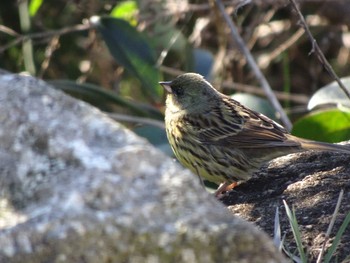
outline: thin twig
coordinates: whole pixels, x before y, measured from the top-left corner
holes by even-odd
[[[271,8],[273,9],[269,10],[266,14],[261,17],[263,18],[255,19],[254,18],[253,23],[250,24],[248,28],[248,32],[253,32],[252,35],[247,43],[247,45],[250,50],[253,49],[254,46],[258,40],[260,36],[259,35],[259,30],[256,30],[260,24],[261,25],[268,24],[275,14],[277,10],[276,8]]]
[[[177,76],[185,73],[187,72],[174,68],[168,67],[163,65],[159,65],[159,70],[167,74],[174,76]]]
[[[231,35],[240,48],[244,54],[246,58],[248,63],[256,76],[257,79],[260,83],[265,92],[266,95],[275,109],[279,114],[282,122],[285,126],[287,130],[291,130],[292,126],[291,122],[274,94],[271,88],[266,79],[257,65],[251,53],[245,44],[243,40],[239,34],[237,29],[230,18],[226,12],[221,0],[216,0],[216,3],[230,29]]]
[[[211,5],[207,3],[195,4],[191,4],[191,3],[181,6],[176,2],[168,1],[168,9],[164,12],[158,15],[161,17],[167,17],[184,13],[195,12],[199,12],[208,11],[212,9]],[[272,5],[277,6],[285,6],[285,0],[246,0],[248,1],[240,0],[229,0],[227,1],[223,1],[223,6],[234,6],[235,8],[239,8],[243,6],[248,3],[251,3],[257,6],[267,6]],[[303,0],[304,3],[315,3],[319,2],[323,3],[328,2],[334,2],[335,0]],[[348,1],[349,0],[336,0],[340,3]],[[142,16],[142,20],[148,19],[150,17],[145,17],[140,14]],[[174,8],[176,11],[174,12]]]
[[[156,67],[158,67],[163,64],[164,59],[165,59],[168,54],[168,53],[174,44],[178,39],[181,35],[181,31],[179,31],[173,35],[168,43],[167,47],[164,48],[161,52],[161,53],[158,58],[156,63]]]
[[[252,94],[260,95],[260,96],[265,94],[263,90],[261,88],[254,86],[243,84],[241,83],[223,82],[221,87],[226,88],[232,90],[238,91],[245,92]],[[278,91],[274,91],[274,93],[279,100],[289,101],[300,104],[307,104],[309,100],[309,97],[305,95],[301,94],[295,94]]]
[[[0,25],[0,32],[3,32],[9,35],[17,37],[21,35],[12,29],[3,25]]]
[[[316,263],[320,263],[322,259],[323,254],[324,254],[327,241],[328,241],[332,230],[337,216],[339,211],[340,205],[343,198],[344,191],[341,189],[337,202],[332,218],[327,230],[322,247],[319,255],[318,256]]]
[[[80,24],[74,26],[63,28],[58,30],[54,30],[45,32],[34,33],[25,35],[20,35],[12,41],[7,44],[0,47],[0,53],[2,53],[6,50],[25,41],[29,39],[46,38],[59,35],[62,35],[74,32],[81,31],[85,31],[94,27],[93,25],[89,24]]]
[[[261,68],[267,68],[269,64],[283,52],[293,45],[293,44],[298,41],[303,34],[304,33],[304,29],[300,28],[302,29],[297,30],[293,35],[284,42],[277,48],[267,56],[262,58],[258,63]]]
[[[209,4],[214,11],[214,16],[212,20],[216,28],[216,33],[217,31],[216,37],[218,46],[210,72],[209,76],[207,77],[211,78],[217,75],[217,73],[221,71],[224,66],[223,62],[225,58],[227,55],[227,44],[228,40],[227,37],[227,33],[225,29],[225,22],[222,20],[220,11],[216,8],[215,7],[215,0],[208,0]]]
[[[167,17],[181,13],[188,13],[199,12],[208,11],[212,9],[212,5],[210,3],[192,4],[191,3],[184,5],[180,5],[176,2],[173,2],[173,4],[170,0],[167,4],[168,7],[165,13],[160,14],[160,16],[165,16]],[[225,6],[233,6],[238,7],[242,5],[242,0],[231,0],[227,1],[224,1],[223,4]],[[270,1],[274,1],[276,0],[272,0]]]
[[[244,84],[241,83],[223,82],[221,86],[223,88],[229,89],[232,90],[245,92],[258,95],[265,95],[265,92],[258,87]],[[309,100],[309,97],[305,95],[301,94],[295,94],[277,91],[274,91],[274,93],[279,100],[291,101],[295,103],[302,104],[307,104]],[[183,71],[173,68],[162,65],[158,67],[161,71],[168,74],[173,76],[177,76],[185,73],[187,72]]]
[[[167,45],[162,51],[159,56],[156,63],[156,67],[160,67],[163,63],[165,59],[168,54],[168,53],[175,43],[179,38],[181,35],[182,29],[186,26],[184,25],[183,25],[181,30],[180,30],[172,36]],[[191,15],[187,17],[185,22],[189,22],[189,21],[192,17],[192,13]]]
[[[123,121],[133,123],[138,123],[142,124],[151,125],[157,127],[161,129],[165,129],[165,126],[163,122],[148,118],[131,116],[129,115],[114,113],[108,113],[108,116],[117,121]]]
[[[315,52],[318,58],[328,72],[331,76],[331,77],[335,79],[340,87],[349,99],[350,99],[350,93],[345,87],[339,78],[336,74],[324,55],[316,41],[313,37],[309,28],[300,10],[294,0],[289,0],[299,17],[301,24],[301,25],[304,29],[312,45],[312,49],[309,54],[309,55],[314,52]]]
[[[45,53],[45,58],[41,65],[40,71],[38,72],[38,76],[39,78],[43,78],[44,75],[49,66],[49,64],[53,55],[53,54],[59,47],[59,36],[54,36],[51,40],[49,44],[46,48]]]

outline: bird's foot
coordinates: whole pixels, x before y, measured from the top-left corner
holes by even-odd
[[[233,183],[225,182],[221,184],[220,185],[217,189],[214,194],[218,199],[222,197],[223,196],[225,192],[227,192],[231,190],[239,184],[236,182]]]

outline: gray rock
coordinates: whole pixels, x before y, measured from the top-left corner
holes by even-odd
[[[197,178],[179,166],[148,143],[109,118],[95,108],[53,89],[42,81],[20,75],[0,75],[0,262],[208,262],[285,262],[268,237],[250,224],[232,215],[217,200],[202,189]]]
[[[328,253],[330,245],[335,242],[335,236],[348,215],[350,208],[350,155],[342,153],[309,151],[281,157],[272,161],[265,166],[248,181],[241,184],[223,198],[222,200],[234,214],[255,223],[262,229],[271,235],[275,232],[273,219],[276,212],[276,207],[279,207],[281,235],[284,239],[284,246],[290,251],[295,251],[296,247],[295,241],[282,200],[286,201],[290,208],[294,209],[304,247],[308,257],[308,262],[317,262],[322,247],[326,242],[326,249],[324,256]],[[348,227],[343,233],[330,262],[345,262],[350,254],[350,228]],[[343,188],[344,195],[331,232],[328,241],[325,236],[337,205],[340,192]],[[343,142],[344,147],[350,147],[350,142]]]

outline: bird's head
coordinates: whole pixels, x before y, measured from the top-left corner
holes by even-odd
[[[184,110],[191,111],[193,112],[202,110],[211,105],[219,95],[218,91],[215,90],[210,83],[205,80],[203,76],[195,73],[188,73],[177,76],[173,81],[159,82],[165,89],[168,93],[167,100],[167,108],[173,112]]]

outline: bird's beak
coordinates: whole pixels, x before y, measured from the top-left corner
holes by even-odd
[[[163,86],[163,87],[168,93],[172,93],[171,85],[172,81],[163,81],[158,83],[162,86]]]

